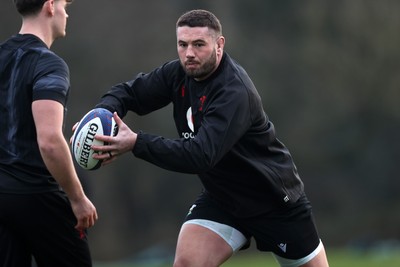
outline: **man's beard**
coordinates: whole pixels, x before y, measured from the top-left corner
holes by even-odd
[[[182,64],[185,71],[188,76],[197,79],[202,79],[209,76],[215,69],[217,60],[215,50],[214,50],[209,59],[202,64],[199,68],[195,69],[188,69],[185,65],[185,64],[180,63]]]

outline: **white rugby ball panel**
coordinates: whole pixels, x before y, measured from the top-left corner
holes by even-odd
[[[98,108],[90,111],[82,118],[77,127],[73,136],[72,141],[72,152],[75,160],[79,166],[87,170],[93,170],[98,169],[101,165],[101,160],[92,159],[93,154],[102,152],[96,152],[91,149],[91,145],[104,145],[104,142],[94,139],[95,134],[106,135],[115,135],[117,130],[115,121],[111,112],[105,109]]]

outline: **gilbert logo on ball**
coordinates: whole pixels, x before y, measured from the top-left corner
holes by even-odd
[[[102,135],[115,136],[117,133],[118,129],[112,113],[106,109],[102,108],[95,108],[87,113],[80,121],[73,135],[71,145],[73,157],[80,167],[87,170],[94,170],[100,168],[102,160],[93,159],[93,154],[98,153],[91,148],[92,145],[107,145],[107,144],[94,138],[96,134]]]

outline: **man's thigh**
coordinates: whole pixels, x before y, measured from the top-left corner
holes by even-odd
[[[7,198],[8,209],[3,207],[3,211],[7,212],[7,224],[12,228],[12,232],[18,233],[20,237],[20,244],[29,248],[29,254],[32,254],[36,261],[38,266],[42,267],[53,266],[63,267],[76,266],[92,266],[91,259],[86,233],[78,232],[74,227],[77,223],[68,200],[63,192],[53,192],[52,193],[25,195],[0,195],[1,198]],[[5,238],[3,242],[9,242]]]
[[[305,257],[314,251],[320,245],[320,240],[313,216],[312,212],[312,208],[308,200],[304,197],[290,207],[273,212],[260,216],[243,220],[240,225],[256,240],[257,248],[261,251],[269,251],[281,257],[289,259],[297,259]]]
[[[10,229],[0,222],[0,266],[15,267],[31,267],[31,256],[30,252],[21,239],[16,233],[10,230]]]
[[[207,266],[219,266],[234,254],[230,245],[218,234],[208,228],[197,224],[194,224],[190,223],[183,224],[178,239],[176,250],[174,266],[194,266],[198,267]]]

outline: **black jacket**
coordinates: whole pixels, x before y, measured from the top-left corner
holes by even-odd
[[[140,73],[131,81],[114,86],[102,99],[97,106],[116,111],[123,117],[129,110],[142,115],[161,108],[172,102],[175,122],[180,138],[176,139],[167,139],[160,136],[139,132],[136,144],[133,150],[134,155],[158,166],[173,171],[198,174],[207,193],[224,209],[236,216],[243,217],[258,215],[294,202],[303,194],[303,184],[299,177],[291,156],[285,146],[276,138],[274,127],[264,112],[259,94],[245,70],[225,53],[217,70],[206,80],[198,82],[186,75],[178,60],[169,62],[147,74]]]

